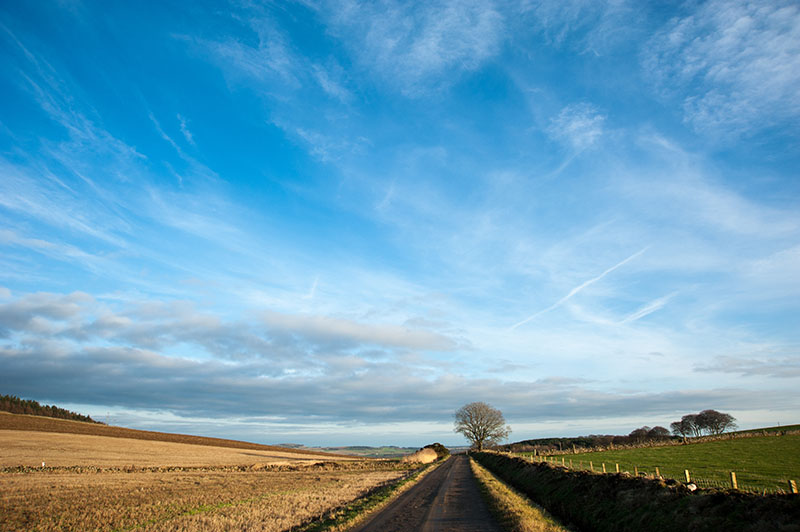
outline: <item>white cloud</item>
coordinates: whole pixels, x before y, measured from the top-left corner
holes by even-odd
[[[256,46],[237,40],[228,40],[220,42],[205,42],[204,44],[214,52],[218,60],[222,61],[224,67],[233,66],[232,72],[241,73],[254,78],[263,82],[278,83],[296,87],[300,84],[297,78],[298,60],[292,50],[287,37],[272,22],[268,16],[251,15],[247,19],[251,29],[257,33],[258,42]]]
[[[90,270],[96,271],[104,262],[107,267],[107,262],[100,257],[86,252],[77,247],[70,244],[56,243],[41,239],[24,237],[12,230],[0,229],[0,244],[11,245],[26,248],[59,260],[79,262]]]
[[[444,350],[452,350],[458,345],[453,339],[438,333],[422,329],[388,324],[366,324],[344,319],[324,316],[302,316],[272,313],[264,314],[264,322],[270,327],[295,334],[324,343],[343,341],[347,343],[360,343],[417,349]]]
[[[748,135],[773,126],[787,126],[796,133],[796,124],[800,114],[800,93],[796,90],[800,83],[800,6],[790,1],[714,0],[700,4],[694,12],[672,20],[648,42],[643,58],[645,71],[666,95],[682,99],[685,118],[697,131],[725,136]]]
[[[558,116],[552,119],[548,132],[555,139],[565,143],[577,151],[581,151],[594,145],[603,134],[603,128],[606,118],[593,105],[586,103],[579,103],[570,105],[562,109]]]
[[[746,376],[765,376],[783,378],[795,378],[800,377],[800,361],[795,357],[754,357],[750,358],[730,356],[715,357],[713,363],[695,368],[696,371],[705,372],[737,373]]]
[[[491,2],[468,0],[445,0],[411,4],[397,1],[335,3],[323,8],[331,23],[334,32],[341,37],[363,64],[408,95],[418,94],[429,89],[450,85],[461,73],[476,69],[498,52],[502,36],[503,18]]]
[[[188,143],[194,146],[196,145],[193,136],[191,132],[188,128],[188,122],[186,118],[179,114],[175,115],[179,121],[181,131],[185,138]]]
[[[344,74],[342,73],[341,68],[337,64],[334,70],[335,74],[320,65],[314,65],[312,68],[313,75],[319,85],[327,94],[345,104],[352,99],[352,95],[349,90],[345,87],[341,80]]]
[[[650,219],[669,220],[672,227],[690,226],[695,234],[701,229],[735,237],[758,237],[762,239],[795,238],[800,230],[800,215],[794,210],[769,205],[747,196],[724,181],[707,167],[707,161],[657,135],[645,135],[637,139],[642,148],[650,151],[652,157],[645,168],[618,172],[617,180],[621,191],[630,197],[632,206],[636,207]]]
[[[631,33],[637,31],[637,3],[623,0],[521,0],[520,9],[523,15],[530,13],[534,16],[534,23],[551,45],[562,46],[568,41],[582,51],[598,54],[605,53],[609,49],[630,39]]]

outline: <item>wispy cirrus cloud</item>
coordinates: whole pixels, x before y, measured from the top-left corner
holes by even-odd
[[[700,132],[721,135],[727,138],[753,134],[775,126],[793,129],[800,117],[800,100],[796,88],[800,83],[800,7],[792,1],[756,2],[744,0],[714,0],[690,5],[691,11],[673,19],[650,40],[643,54],[644,70],[666,96],[682,100],[685,120]]]
[[[552,119],[547,132],[555,139],[565,143],[574,150],[579,152],[593,146],[603,134],[606,116],[602,114],[593,105],[584,102],[565,106],[557,116]]]
[[[196,145],[193,135],[188,127],[188,121],[185,117],[180,114],[176,115],[180,125],[180,130],[187,142],[193,146],[197,146]]]
[[[352,1],[321,4],[316,5],[329,22],[332,32],[343,40],[360,63],[376,73],[383,81],[395,86],[404,94],[412,96],[451,85],[462,73],[475,70],[498,52],[503,38],[503,17],[493,2],[442,0],[409,4],[401,2],[387,1],[376,3]]]
[[[637,3],[624,0],[609,1],[575,0],[558,1],[550,0],[523,0],[518,6],[526,21],[532,16],[535,28],[543,33],[547,41],[554,46],[564,46],[566,42],[582,51],[600,55],[607,52],[615,46],[629,40],[631,35],[640,32],[641,24],[633,23],[641,17]]]

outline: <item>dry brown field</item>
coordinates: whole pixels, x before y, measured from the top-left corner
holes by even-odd
[[[30,467],[40,467],[43,461],[47,467],[66,467],[75,466],[105,468],[140,467],[184,467],[255,466],[280,463],[309,463],[331,460],[331,456],[293,453],[288,451],[244,449],[155,441],[149,441],[100,436],[8,430],[0,430],[0,468],[21,466]],[[334,457],[337,461],[346,459]]]
[[[173,472],[139,471],[72,472],[68,470],[32,471],[21,473],[0,473],[0,531],[35,530],[47,531],[56,530],[94,531],[107,530],[246,530],[281,531],[300,525],[350,501],[383,483],[397,479],[406,473],[387,464],[379,470],[358,469],[351,463],[352,469],[327,469],[318,465],[292,471],[268,470],[235,471],[217,470],[177,471]]]
[[[159,441],[153,436],[160,433],[147,433],[147,439],[119,437],[131,430],[97,425],[105,436],[85,433],[97,427],[74,427],[75,422],[6,414],[0,416],[0,531],[37,530],[146,530],[250,530],[279,531],[298,526],[336,509],[377,487],[407,475],[409,470],[395,462],[356,459],[280,448],[220,440],[226,446],[213,446],[207,437],[201,444],[183,442],[196,440],[191,436],[166,435],[172,441]],[[45,432],[41,426],[53,426],[62,432]]]

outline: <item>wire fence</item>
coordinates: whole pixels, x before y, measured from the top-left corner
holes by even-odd
[[[670,479],[701,488],[729,490],[733,489],[743,492],[762,495],[775,494],[798,494],[797,481],[787,479],[782,482],[783,486],[775,479],[748,472],[743,475],[739,475],[734,471],[722,471],[714,472],[713,476],[697,476],[687,469],[679,470],[673,467],[652,466],[645,468],[641,468],[635,465],[605,462],[597,462],[589,460],[576,460],[563,456],[548,456],[524,455],[505,453],[511,456],[517,456],[535,463],[546,463],[572,470],[585,471],[591,471],[597,473],[625,473],[637,476],[656,479]]]

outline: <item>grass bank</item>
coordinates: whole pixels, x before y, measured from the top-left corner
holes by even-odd
[[[524,459],[492,453],[477,453],[472,456],[482,465],[545,508],[568,526],[583,530],[606,532],[651,530],[698,531],[734,530],[755,532],[767,530],[800,531],[800,495],[776,495],[760,496],[720,490],[700,490],[692,492],[680,483],[641,478],[623,474],[601,474],[584,471],[573,471],[543,463],[531,463]]]
[[[492,513],[504,530],[516,532],[568,532],[568,529],[562,526],[548,513],[529,499],[509,486],[471,458],[470,465],[479,485],[482,494]]]

